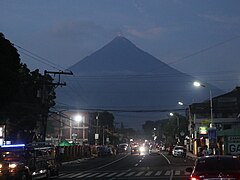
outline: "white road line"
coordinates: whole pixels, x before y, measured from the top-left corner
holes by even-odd
[[[75,173],[72,175],[66,177],[71,178],[84,174],[83,173],[83,172],[79,172],[81,173]]]
[[[162,172],[163,171],[156,171],[158,172],[154,175],[156,176],[160,176]]]
[[[61,176],[60,174],[58,178],[65,178],[72,174],[73,173],[62,173]]]
[[[81,178],[91,174],[92,173],[87,173],[82,175],[81,175],[76,178]]]
[[[106,176],[107,177],[111,177],[115,175],[116,173],[117,175],[117,172],[113,172],[115,173],[112,173]]]
[[[128,177],[133,175],[134,173],[135,175],[135,172],[131,172],[127,174],[126,175],[124,175]]]
[[[93,177],[101,173],[95,173],[86,177],[90,178],[88,177]]]
[[[150,171],[146,173],[145,176],[150,176],[153,172],[154,171]]]
[[[175,171],[175,175],[180,175],[180,170],[176,170],[178,171]]]
[[[159,153],[167,160],[168,164],[171,164],[170,160],[162,153]]]
[[[102,177],[108,174],[109,173],[104,173],[102,174],[101,174],[95,177],[99,178],[97,177]]]
[[[125,156],[121,158],[111,162],[111,163],[106,164],[97,168],[91,169],[87,171],[92,171],[100,169],[106,167],[115,163],[127,157],[128,156],[130,155],[128,154],[125,155]]]
[[[115,176],[118,177],[119,177],[127,173],[128,172],[123,172],[117,175]]]
[[[140,172],[135,175],[136,176],[140,176],[145,172],[143,171]]]
[[[173,170],[171,170],[171,175],[169,180],[172,180],[173,178]]]
[[[171,172],[169,169],[168,171],[166,171],[164,175],[167,176],[168,176],[172,173]]]

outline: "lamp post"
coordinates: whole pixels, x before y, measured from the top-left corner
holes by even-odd
[[[81,121],[82,123],[82,138],[84,142],[85,138],[85,127],[84,116],[79,114],[78,113],[75,117],[74,115],[74,119],[77,123],[78,121],[78,126]]]
[[[209,95],[210,102],[210,120],[211,122],[210,127],[213,127],[213,106],[212,97],[212,93],[211,89],[204,85],[199,82],[195,81],[194,83],[193,81],[193,85],[197,87],[201,87],[200,86],[205,88],[206,87],[207,87],[209,91],[209,92],[210,97]]]
[[[174,117],[172,116],[176,117],[177,123],[177,130],[178,142],[180,141],[179,136],[180,132],[179,134],[179,117],[173,113],[172,112],[168,114],[172,117]]]

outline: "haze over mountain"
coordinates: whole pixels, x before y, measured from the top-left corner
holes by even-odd
[[[203,82],[209,88],[199,88],[193,87],[192,83],[197,79],[179,71],[162,62],[158,59],[140,49],[126,38],[118,36],[109,43],[89,56],[88,56],[69,68],[75,75],[63,78],[68,86],[57,89],[57,101],[58,105],[65,104],[68,108],[91,109],[98,109],[113,110],[116,122],[123,122],[126,127],[139,127],[147,120],[158,120],[167,116],[172,110],[182,108],[178,106],[177,101],[183,101],[186,105],[209,98],[209,89],[212,90],[213,95],[217,95],[223,92],[211,85]],[[120,111],[140,111],[137,113],[125,113]]]

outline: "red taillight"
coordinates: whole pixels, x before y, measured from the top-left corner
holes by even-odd
[[[189,180],[199,180],[199,178],[195,177],[191,177],[191,179]]]

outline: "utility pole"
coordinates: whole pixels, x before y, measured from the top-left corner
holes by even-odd
[[[42,103],[42,107],[41,122],[40,127],[41,141],[43,141],[44,142],[46,138],[47,122],[49,108],[48,105],[48,100],[49,92],[47,87],[50,86],[54,86],[54,89],[58,87],[59,86],[66,86],[66,84],[65,82],[61,82],[61,75],[73,75],[73,73],[72,72],[68,72],[58,71],[60,72],[47,71],[45,70],[44,72],[42,88],[41,99]],[[47,82],[48,78],[47,76],[52,74],[55,76],[56,75],[58,75],[58,82]]]

